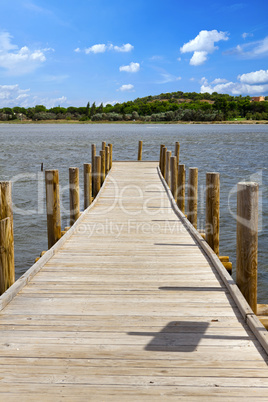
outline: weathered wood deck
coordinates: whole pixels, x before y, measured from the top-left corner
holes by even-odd
[[[174,212],[168,193],[160,179],[155,162],[114,162],[103,189],[95,202],[63,238],[27,273],[0,298],[2,310],[0,314],[0,401],[7,401],[152,401],[180,401],[240,401],[242,397],[249,401],[266,401],[268,393],[267,355],[252,331],[251,327],[260,340],[265,339],[263,329],[241,297],[232,280],[211,254],[201,247],[201,239],[189,233],[184,219]]]

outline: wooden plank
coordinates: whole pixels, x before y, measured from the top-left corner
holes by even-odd
[[[268,381],[267,356],[255,335],[255,329],[259,324],[248,316],[248,326],[231,296],[234,292],[232,283],[227,290],[225,276],[221,276],[212,259],[186,228],[184,218],[177,219],[168,195],[163,189],[156,171],[157,162],[115,163],[95,201],[51,251],[48,258],[42,257],[40,265],[21,282],[19,295],[14,291],[0,317],[0,399],[29,401],[82,400],[168,400],[213,401],[219,398],[240,401],[242,397],[255,401],[267,399]],[[116,178],[118,194],[114,198],[114,182]],[[139,200],[135,185],[140,186],[141,196]],[[116,236],[111,230],[121,224]]]

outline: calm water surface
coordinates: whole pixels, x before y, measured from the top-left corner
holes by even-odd
[[[268,125],[125,125],[121,124],[77,125],[14,125],[0,124],[1,151],[0,156],[0,180],[13,180],[16,279],[32,265],[41,251],[47,248],[45,198],[43,175],[40,171],[40,165],[44,162],[44,169],[59,169],[62,197],[63,201],[61,207],[63,227],[69,225],[68,212],[69,205],[68,196],[68,168],[72,166],[80,167],[82,176],[83,163],[91,162],[91,143],[95,143],[100,150],[102,140],[113,143],[113,160],[136,160],[137,156],[138,140],[143,139],[143,160],[155,160],[159,158],[159,147],[162,142],[173,152],[175,142],[179,141],[181,145],[180,162],[189,167],[199,167],[199,226],[205,221],[205,206],[202,194],[205,183],[205,174],[209,171],[216,171],[220,173],[221,181],[221,216],[220,255],[229,255],[235,267],[236,241],[236,222],[234,217],[236,210],[236,197],[235,190],[237,182],[244,180],[257,181],[260,185],[259,253],[258,276],[258,298],[260,303],[268,303],[268,262],[267,243],[268,227],[267,223],[268,207],[267,164],[268,146]]]

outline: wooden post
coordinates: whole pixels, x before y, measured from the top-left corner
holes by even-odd
[[[160,152],[159,163],[159,167],[162,173],[162,150],[165,145],[163,144],[161,144],[160,147]]]
[[[14,255],[14,242],[12,225],[10,216],[6,218],[1,220],[0,221],[0,296],[15,282]]]
[[[101,150],[100,152],[101,160],[101,187],[105,179],[105,150]]]
[[[14,247],[13,219],[12,200],[12,186],[11,182],[0,182],[0,295],[6,291],[15,281]]]
[[[175,155],[177,158],[177,163],[179,166],[179,158],[180,148],[180,144],[181,143],[177,142],[175,144]]]
[[[191,224],[197,229],[197,212],[198,192],[198,168],[189,168],[188,192],[188,210],[187,217]]]
[[[91,159],[92,169],[92,173],[94,170],[94,162],[96,154],[96,146],[97,145],[93,144],[91,146]]]
[[[108,144],[109,148],[109,160],[110,158],[109,165],[109,169],[113,168],[112,167],[112,158],[113,150],[113,146],[110,142],[110,144]]]
[[[11,219],[12,231],[13,229],[13,219],[12,198],[12,183],[8,181],[2,181],[4,182],[0,182],[0,219],[4,219],[8,217],[12,218]]]
[[[162,157],[163,161],[162,166],[162,175],[165,180],[166,178],[166,167],[167,157],[166,152],[167,154],[167,148],[165,147],[163,147],[162,152]]]
[[[166,154],[166,181],[169,187],[170,187],[171,184],[170,179],[170,159],[172,154],[171,151],[167,151]]]
[[[182,213],[185,214],[185,189],[186,173],[185,166],[183,163],[182,165],[178,165],[178,187],[177,204]]]
[[[94,175],[94,198],[95,198],[100,190],[101,184],[101,156],[95,156],[94,163],[95,168]]]
[[[206,226],[205,231],[206,235],[205,237],[207,242],[214,252],[219,256],[219,245],[220,223],[220,174],[215,172],[206,174]]]
[[[79,218],[80,214],[80,207],[79,186],[79,169],[75,167],[71,167],[70,169],[69,167],[69,179],[70,199],[70,225],[71,225]]]
[[[92,200],[92,179],[91,164],[87,163],[85,163],[84,166],[84,209],[85,209],[91,204]]]
[[[110,169],[109,167],[110,163],[109,152],[109,146],[106,146],[105,149],[105,176],[107,175]]]
[[[138,154],[138,161],[141,161],[142,159],[142,151],[143,141],[139,141]]]
[[[239,288],[255,314],[257,313],[257,263],[258,241],[258,194],[259,184],[252,182],[240,182],[237,186],[237,259],[236,280]]]
[[[178,169],[177,158],[176,156],[172,156],[170,160],[171,172],[171,191],[173,195],[174,200],[177,202],[177,193],[178,175]]]
[[[95,169],[94,164],[96,153],[96,146],[97,145],[93,144],[91,146],[92,155],[91,153],[91,157],[92,173],[92,197],[94,193],[94,175]]]
[[[45,170],[46,197],[47,222],[48,250],[61,238],[61,228],[60,205],[59,182],[59,174],[58,170]]]
[[[102,150],[104,150],[105,152],[106,143],[104,140],[102,143]]]

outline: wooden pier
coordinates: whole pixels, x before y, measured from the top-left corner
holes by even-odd
[[[176,206],[169,189],[163,180],[157,162],[114,162],[99,194],[66,234],[28,271],[0,297],[0,401],[7,401],[155,401],[241,401],[242,397],[249,401],[266,401],[268,393],[267,344],[267,333],[252,311],[216,255]]]

